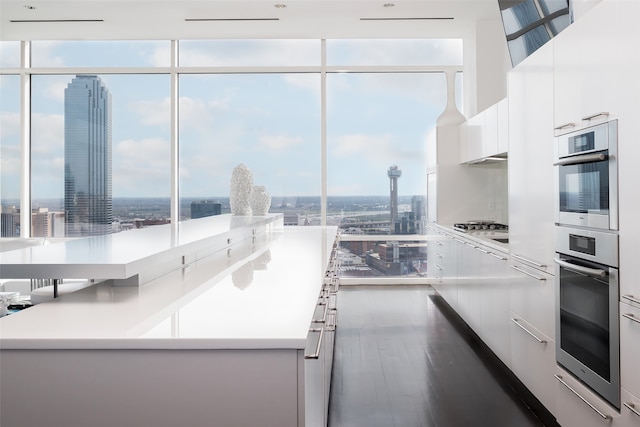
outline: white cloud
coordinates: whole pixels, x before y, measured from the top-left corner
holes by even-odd
[[[392,145],[393,138],[390,134],[378,135],[352,134],[337,137],[334,143],[330,144],[332,156],[338,158],[349,158],[356,159],[360,158],[378,161],[393,158],[394,151]]]
[[[128,139],[120,141],[113,147],[113,193],[115,198],[123,195],[140,194],[147,196],[168,196],[170,191],[170,144],[168,140],[157,138],[149,138],[138,140]]]
[[[21,150],[19,145],[14,145],[2,144],[0,147],[0,168],[2,180],[7,179],[10,175],[14,175],[14,178],[19,179],[18,175],[21,168],[20,158],[21,160]],[[17,183],[19,186],[19,181]]]
[[[283,150],[295,145],[301,144],[303,142],[303,138],[299,137],[291,137],[283,135],[272,135],[270,136],[264,136],[259,139],[259,144],[271,150]]]
[[[20,114],[11,112],[2,112],[0,115],[0,137],[3,141],[3,146],[5,141],[11,137],[19,137],[20,133]]]
[[[63,42],[55,41],[38,41],[32,45],[32,56],[35,58],[34,65],[40,67],[60,67],[65,66],[64,61],[61,57],[57,56],[53,53]]]
[[[282,66],[295,65],[320,65],[320,44],[318,40],[229,40],[224,42],[215,41],[208,43],[195,42],[191,44],[185,41],[181,45],[180,54],[181,66],[263,66],[278,65]],[[312,48],[315,44],[317,49]]]
[[[130,106],[131,109],[141,117],[141,122],[146,125],[151,125],[170,126],[171,115],[170,104],[170,98],[168,97],[158,101],[151,101],[145,100],[133,102]]]
[[[61,151],[64,146],[64,114],[48,114],[34,113],[32,116],[32,124],[31,128],[32,136],[32,153],[36,156],[44,156],[48,157],[52,153]]]

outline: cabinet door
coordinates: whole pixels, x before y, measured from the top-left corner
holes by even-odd
[[[464,161],[474,160],[483,157],[483,150],[485,126],[485,113],[482,112],[477,115],[469,119],[465,125],[466,133],[466,155]]]
[[[473,299],[474,286],[478,276],[473,276],[477,259],[476,252],[473,247],[468,245],[461,239],[454,238],[454,245],[456,256],[458,262],[457,271],[457,292],[458,304],[457,311],[460,316],[472,329],[477,330],[477,324],[479,320],[479,314],[477,321],[474,315],[479,307],[479,303]]]
[[[498,141],[497,148],[497,154],[507,153],[509,149],[508,147],[509,143],[509,126],[508,119],[509,121],[508,108],[508,98],[505,98],[497,104],[498,108],[497,113],[497,137]]]
[[[640,157],[640,144],[637,143],[638,131],[637,121],[640,116],[640,104],[635,97],[628,95],[640,93],[640,56],[638,52],[638,40],[640,40],[640,26],[637,18],[640,14],[640,1],[619,1],[618,5],[619,25],[618,33],[620,37],[617,45],[622,62],[620,70],[623,74],[621,78],[625,86],[625,94],[619,93],[621,119],[619,123],[619,217],[620,225],[619,235],[620,255],[620,268],[621,274],[620,287],[621,301],[640,307],[640,282],[633,273],[634,268],[638,261],[638,242],[640,242],[640,229],[637,225],[638,212],[640,208],[637,186],[639,172],[636,159]],[[637,303],[628,298],[633,298]]]
[[[636,396],[640,396],[640,365],[637,358],[640,354],[640,308],[636,308],[624,303],[620,303],[620,360],[621,386]]]
[[[543,46],[534,54],[518,65],[509,75],[509,160],[508,169],[509,241],[511,253],[539,264],[549,273],[553,273],[553,258],[555,249],[554,220],[554,188],[553,145],[554,141],[553,122],[553,40]]]
[[[555,414],[556,409],[555,394],[555,380],[553,376],[556,368],[555,351],[555,344],[552,339],[524,320],[517,314],[512,312],[509,321],[511,349],[511,369],[525,385],[551,413]]]
[[[623,388],[621,391],[621,400],[622,402],[620,422],[616,422],[616,427],[636,427],[640,425],[640,398],[633,395]]]
[[[485,120],[483,136],[483,144],[481,156],[484,157],[493,156],[499,153],[498,144],[498,103],[485,110],[484,114],[485,116]]]
[[[606,0],[593,7],[580,21],[575,23],[579,28],[581,55],[581,62],[579,75],[581,86],[581,104],[580,117],[583,125],[591,125],[605,120],[612,115],[618,112],[617,100],[619,93],[617,88],[621,83],[619,74],[617,40],[617,1]]]
[[[556,386],[555,390],[556,402],[556,418],[559,424],[564,427],[599,427],[615,425],[619,422],[620,414],[597,395],[561,368],[557,366],[555,375],[556,379]]]
[[[506,366],[511,366],[511,347],[509,317],[509,269],[506,255],[497,252],[493,252],[488,248],[479,248],[487,253],[482,255],[482,261],[480,275],[482,279],[480,284],[481,290],[480,300],[481,304],[481,338],[502,361]]]
[[[510,262],[511,274],[511,278],[509,290],[510,302],[510,309],[520,318],[522,318],[549,337],[555,340],[555,321],[556,317],[555,290],[555,277],[542,271],[530,267],[522,263]]]
[[[552,101],[554,116],[553,127],[560,132],[568,132],[580,125],[579,120],[581,113],[581,94],[582,88],[580,79],[582,52],[580,47],[582,42],[581,38],[583,35],[575,22],[564,30],[553,39],[553,80],[555,96]]]

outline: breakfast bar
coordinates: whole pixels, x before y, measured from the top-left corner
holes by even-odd
[[[334,282],[328,276],[337,234],[337,227],[288,227],[259,234],[146,282],[144,286],[115,286],[108,280],[0,319],[0,368],[2,372],[0,422],[4,426],[77,425],[105,426],[122,425],[151,426],[176,426],[188,415],[190,425],[238,426],[242,425],[308,426],[325,424],[332,354],[332,337],[336,321]],[[26,371],[30,381],[23,381]]]

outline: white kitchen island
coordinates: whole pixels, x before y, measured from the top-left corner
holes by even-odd
[[[143,286],[120,287],[106,281],[0,319],[0,423],[3,427],[54,426],[314,426],[326,425],[326,406],[331,368],[333,333],[336,315],[331,307],[335,302],[327,272],[337,233],[336,227],[289,227],[258,235],[150,281]]]

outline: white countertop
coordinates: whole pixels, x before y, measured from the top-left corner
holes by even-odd
[[[337,227],[287,227],[257,237],[254,243],[250,239],[222,252],[207,257],[139,287],[117,287],[101,283],[46,303],[40,304],[0,319],[0,349],[153,349],[304,348],[331,251],[337,232]]]
[[[282,214],[270,214],[266,216],[240,217],[227,214],[180,222],[175,232],[169,224],[156,226],[113,234],[66,240],[55,243],[30,246],[0,253],[0,278],[19,279],[126,279],[151,269],[158,269],[158,259],[176,261],[183,255],[190,255],[204,248],[219,245],[219,249],[232,243],[226,241],[226,236],[241,228],[262,227],[282,219]]]

